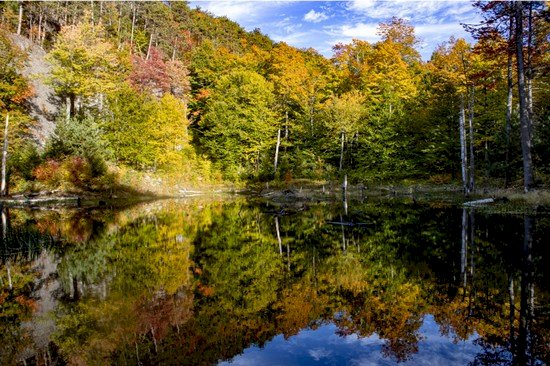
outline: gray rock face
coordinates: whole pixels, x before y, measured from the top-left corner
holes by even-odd
[[[29,39],[15,34],[11,36],[12,41],[28,54],[26,65],[20,73],[29,79],[34,92],[32,97],[28,99],[27,106],[30,116],[37,121],[31,131],[33,137],[38,144],[43,147],[48,137],[53,133],[55,126],[55,118],[59,111],[59,107],[55,98],[55,94],[52,87],[45,84],[44,79],[51,73],[51,66],[45,61],[46,52],[40,46],[33,43]]]

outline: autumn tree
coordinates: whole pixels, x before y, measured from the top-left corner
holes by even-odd
[[[116,52],[111,43],[104,39],[104,28],[100,25],[93,26],[84,22],[73,26],[67,26],[63,28],[47,58],[52,65],[52,71],[47,81],[54,87],[57,94],[66,100],[67,112],[68,117],[75,115],[75,104],[77,100],[84,105],[90,105],[93,98],[98,98],[97,104],[101,105],[104,95],[114,90],[117,86],[124,74],[126,66],[119,59]]]
[[[155,46],[151,47],[149,58],[144,58],[133,54],[133,61],[132,70],[129,76],[129,80],[132,86],[140,92],[146,92],[160,97],[166,93],[170,93],[182,99],[184,99],[189,90],[187,70],[181,61],[175,60],[164,61],[160,51]]]
[[[0,111],[10,110],[21,105],[25,99],[31,95],[31,90],[26,79],[20,74],[25,58],[24,54],[12,42],[4,31],[0,29]]]
[[[379,178],[393,175],[404,171],[409,164],[407,159],[399,158],[408,142],[403,133],[406,129],[408,123],[404,111],[409,111],[417,105],[417,98],[420,92],[421,70],[419,57],[414,48],[417,40],[414,34],[414,28],[402,20],[395,18],[390,22],[380,24],[379,29],[382,40],[374,44],[359,40],[354,40],[348,45],[338,45],[334,47],[335,54],[332,59],[339,77],[336,91],[343,93],[355,90],[362,93],[368,112],[357,142],[357,156],[356,177],[375,176]]]
[[[375,45],[373,51],[364,66],[363,74],[361,77],[361,89],[370,97],[369,99],[376,105],[380,112],[384,117],[389,119],[393,117],[395,113],[399,114],[402,113],[405,103],[410,100],[416,97],[418,93],[417,80],[414,70],[410,67],[402,56],[399,45],[390,40],[386,40]]]
[[[338,44],[333,47],[334,54],[331,60],[335,66],[338,83],[338,92],[344,92],[361,88],[361,81],[364,74],[368,59],[373,51],[373,46],[369,43],[365,41],[355,39],[349,44]]]
[[[420,54],[415,48],[420,42],[418,38],[416,37],[414,27],[409,22],[404,19],[393,16],[388,22],[379,24],[377,34],[382,37],[382,42],[392,42],[399,50],[401,57],[407,64],[412,65],[421,61]]]
[[[21,73],[26,58],[23,52],[15,45],[4,31],[0,28],[0,115],[5,123],[0,130],[1,141],[3,142],[2,161],[2,195],[7,194],[10,186],[10,176],[13,172],[21,178],[26,177],[34,166],[36,154],[35,144],[31,141],[29,129],[32,125],[32,121],[26,114],[24,103],[32,94],[32,90],[27,79]]]
[[[289,133],[293,121],[302,111],[302,104],[306,103],[305,85],[308,74],[304,59],[298,50],[283,43],[272,49],[267,72],[269,80],[273,82],[274,87],[274,91],[277,97],[277,103],[280,109],[280,113],[283,117],[282,125],[284,129],[284,135],[287,140]]]

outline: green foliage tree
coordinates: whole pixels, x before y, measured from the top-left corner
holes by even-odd
[[[189,140],[188,123],[185,103],[168,92],[159,99],[138,92],[127,84],[122,86],[116,93],[110,95],[108,103],[111,114],[102,124],[102,128],[105,134],[105,138],[110,144],[115,160],[129,165],[138,169],[159,169],[170,170],[172,165],[175,170],[179,167],[183,158],[182,152],[188,145]]]
[[[331,131],[330,140],[334,142],[339,141],[340,149],[340,155],[338,167],[340,171],[344,168],[344,155],[345,147],[357,141],[359,131],[363,130],[365,121],[366,113],[368,109],[365,103],[366,97],[360,92],[355,90],[350,92],[342,94],[341,96],[333,96],[326,101],[324,111],[326,115],[326,122],[327,130]]]
[[[248,176],[257,176],[261,167],[271,161],[270,157],[271,148],[275,142],[276,122],[274,113],[272,109],[274,100],[273,93],[273,86],[260,75],[250,71],[240,71],[236,70],[220,78],[209,101],[206,112],[200,123],[203,135],[203,143],[207,151],[214,160],[224,171],[227,178],[235,179],[244,178]]]

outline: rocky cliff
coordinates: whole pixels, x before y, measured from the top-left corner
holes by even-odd
[[[51,68],[45,59],[46,53],[39,45],[33,43],[26,37],[15,35],[11,36],[12,41],[24,51],[27,55],[27,59],[25,66],[21,72],[30,82],[33,89],[33,96],[27,100],[27,106],[30,116],[38,122],[32,128],[31,132],[33,137],[40,146],[44,146],[46,140],[53,132],[55,125],[55,118],[59,111],[59,102],[55,95],[53,88],[45,83],[45,78],[49,75]]]

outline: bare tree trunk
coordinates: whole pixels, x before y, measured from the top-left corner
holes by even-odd
[[[8,225],[8,208],[3,208],[1,209],[2,231],[2,238],[4,242],[5,244],[7,239]],[[10,260],[8,259],[6,263],[6,267],[8,282],[9,289],[11,290],[13,287],[12,283],[11,270]]]
[[[344,209],[346,215],[348,214],[348,210],[347,193],[348,183],[347,178],[347,174],[345,174],[342,186],[342,190],[343,198],[342,196]]]
[[[343,165],[343,161],[344,147],[345,133],[343,130],[341,133],[341,150],[339,166],[339,171],[342,171]]]
[[[33,40],[33,29],[32,31],[33,23],[33,19],[34,21],[32,14],[31,14],[29,18],[30,18],[29,21],[29,38],[32,43]]]
[[[95,25],[94,12],[94,0],[90,0],[91,10],[91,21],[92,29]]]
[[[104,99],[104,95],[103,93],[99,93],[98,98],[98,110],[101,114],[103,111]]]
[[[466,208],[463,208],[462,217],[461,244],[462,242],[461,251],[461,268],[462,284],[465,289],[467,282],[467,273],[466,269],[467,265],[467,257],[468,245],[467,241],[468,237],[467,232],[468,234],[468,216]]]
[[[291,266],[290,265],[290,248],[288,239],[286,243],[287,257],[287,268],[290,273]]]
[[[22,27],[23,9],[23,2],[20,0],[19,1],[19,11],[18,22],[17,31],[17,35],[21,35]]]
[[[67,25],[68,23],[68,2],[69,4],[68,0],[66,2],[65,0],[64,15],[64,24],[62,25]]]
[[[39,16],[38,27],[37,40],[39,44],[41,42],[41,38],[42,34],[41,35],[42,27],[42,22],[43,18],[42,11],[40,11]]]
[[[520,116],[520,124],[524,177],[524,191],[527,192],[532,188],[534,182],[531,149],[531,122],[528,110],[526,90],[525,79],[525,75],[523,55],[523,1],[515,2],[516,33],[516,54],[518,81],[518,89]]]
[[[136,4],[134,3],[132,3],[132,22],[131,31],[130,48],[130,52],[133,52],[133,44],[135,27],[136,13]]]
[[[276,231],[277,239],[279,247],[279,252],[281,256],[283,255],[282,248],[282,240],[281,240],[279,224],[278,216],[275,216]]]
[[[468,120],[469,126],[469,144],[470,142],[469,151],[470,158],[469,177],[469,192],[474,192],[475,186],[475,174],[474,151],[474,131],[473,124],[474,116],[475,90],[473,84],[472,86],[470,95],[469,108],[469,116]]]
[[[149,60],[151,51],[152,44],[153,38],[153,33],[151,33],[150,36],[148,48],[146,58],[146,60]]]
[[[531,349],[532,345],[532,341],[531,328],[533,312],[534,286],[533,287],[534,275],[534,269],[532,247],[533,218],[525,214],[524,219],[524,239],[522,251],[522,269],[521,282],[520,305],[520,319],[518,333],[516,360],[518,365],[529,365],[533,364],[530,359],[532,355]]]
[[[533,31],[532,19],[533,17],[533,2],[531,1],[526,2],[526,6],[528,6],[528,23],[527,56],[526,75],[527,97],[527,106],[530,120],[533,121],[533,105],[532,84],[533,74],[532,63],[533,43],[532,45]],[[530,138],[532,139],[532,126],[531,124]]]
[[[40,46],[43,47],[44,45],[45,40],[46,36],[46,30],[47,18],[46,16],[42,23],[42,27],[41,38],[39,41]]]
[[[344,223],[342,215],[340,215],[340,219],[342,236],[342,247],[344,254],[346,251],[346,241],[344,225],[343,223]]]
[[[285,114],[285,138],[287,141],[289,133],[288,122],[289,118],[288,115],[288,111],[286,111]]]
[[[281,130],[279,127],[277,134],[277,141],[275,154],[274,165],[274,174],[276,174],[277,170],[278,163],[278,159],[280,144]]]
[[[80,96],[77,96],[73,97],[73,102],[72,109],[73,107],[72,114],[75,115],[81,112],[83,102]]]
[[[471,207],[469,214],[469,235],[470,257],[470,275],[471,277],[470,282],[473,286],[475,283],[475,227],[475,209]]]
[[[6,116],[3,147],[2,156],[1,177],[1,181],[0,196],[4,196],[8,195],[9,191],[7,181],[7,165],[8,143],[8,132],[9,118],[9,113]]]
[[[71,105],[72,105],[71,97],[69,96],[67,96],[66,99],[66,119],[67,121],[70,120],[71,116],[72,109]]]
[[[158,348],[157,341],[155,337],[154,330],[152,326],[150,326],[151,335],[152,337],[155,349],[155,353],[158,353]]]
[[[176,51],[177,41],[177,37],[176,40],[174,42],[172,52],[171,61],[174,61],[176,57]]]
[[[142,364],[140,360],[138,347],[138,343],[136,340],[135,345],[135,350],[137,362],[138,365],[141,365]]]
[[[511,14],[510,17],[508,43],[507,75],[507,85],[508,89],[507,102],[506,118],[505,135],[506,142],[505,163],[505,188],[507,188],[509,184],[510,176],[510,144],[511,126],[513,102],[513,56],[512,45],[514,22],[514,18]]]
[[[467,160],[468,160],[467,154],[465,120],[465,116],[464,103],[463,96],[461,96],[461,100],[459,118],[459,130],[461,150],[461,163],[462,181],[464,194],[469,194],[468,185],[468,175],[467,177],[468,172],[467,170],[468,164]]]
[[[510,347],[511,355],[515,354],[515,324],[514,326],[515,320],[515,301],[514,284],[514,280],[513,275],[514,274],[510,273],[509,278],[509,285],[508,287],[509,297],[510,315],[509,313],[510,333],[509,339]]]
[[[13,288],[11,273],[11,264],[9,259],[6,264],[7,275],[8,279],[8,286],[10,290]]]
[[[117,33],[118,43],[118,49],[120,50],[122,47],[122,37],[121,33],[122,21],[122,16],[123,6],[119,4],[116,5],[119,6],[118,11]]]

